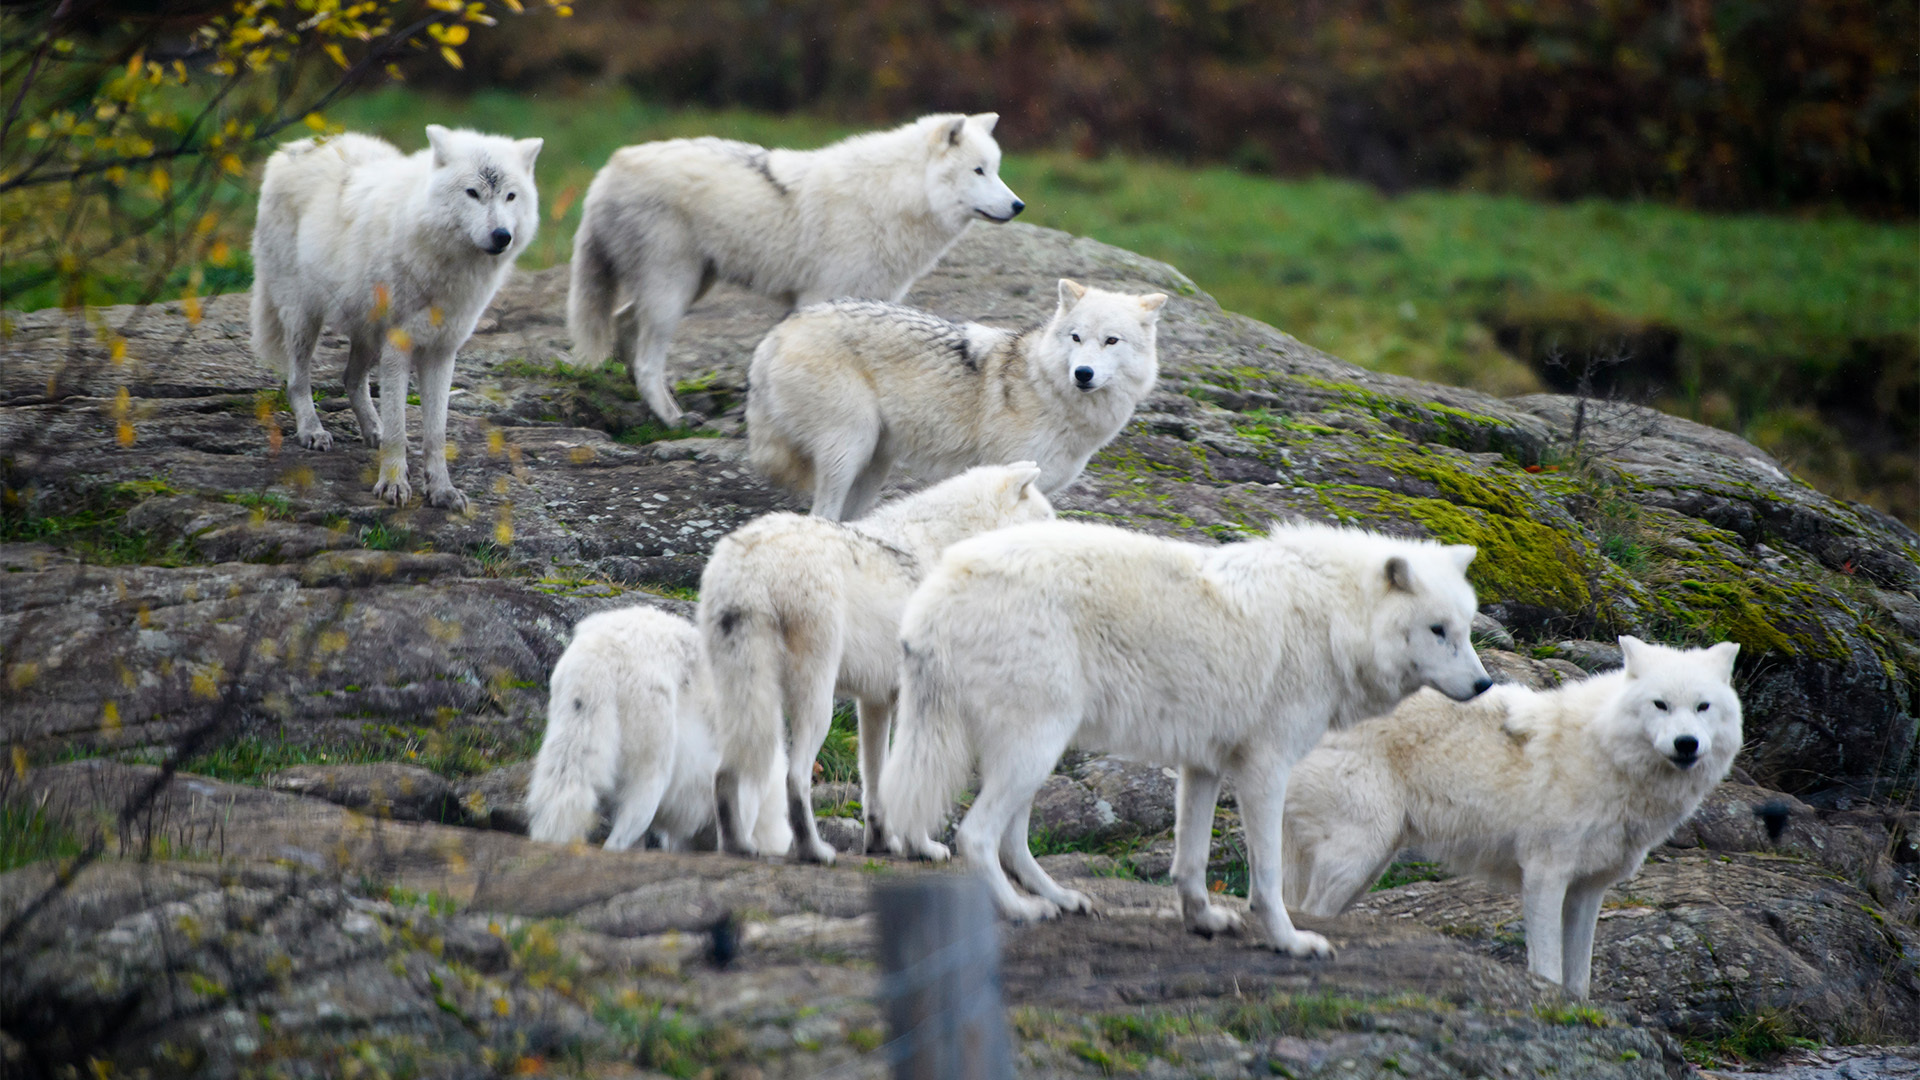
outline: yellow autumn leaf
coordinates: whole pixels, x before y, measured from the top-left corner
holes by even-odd
[[[29,758],[24,748],[15,745],[12,749],[12,760],[15,773],[17,778],[25,779],[29,765]]]
[[[224,241],[216,241],[210,248],[208,254],[208,260],[216,266],[225,266],[231,260],[231,251],[229,245]]]
[[[444,314],[442,309],[438,305],[429,306],[428,313],[430,325],[437,328],[441,325],[444,319]]]
[[[408,331],[400,327],[395,327],[389,331],[387,336],[389,341],[395,349],[404,352],[412,350],[412,340]]]
[[[342,68],[349,68],[349,63],[342,49],[336,43],[328,42],[323,45],[324,52]]]
[[[127,339],[116,334],[110,339],[109,354],[110,361],[117,366],[125,363],[127,356]]]
[[[454,48],[443,45],[440,50],[442,57],[449,65],[457,70],[463,69],[463,63]]]
[[[121,722],[117,705],[113,700],[107,700],[103,706],[101,725],[104,731],[114,731],[119,729]]]
[[[165,168],[155,168],[152,172],[150,178],[150,184],[157,196],[164,196],[171,190],[171,176]]]
[[[182,311],[190,325],[197,325],[203,317],[203,309],[201,300],[198,296],[188,295],[182,297]]]
[[[327,124],[325,118],[319,112],[310,112],[303,118],[303,122],[311,129],[318,132],[325,132]]]
[[[221,157],[221,167],[230,174],[237,176],[244,175],[245,169],[244,164],[237,154],[229,153]]]

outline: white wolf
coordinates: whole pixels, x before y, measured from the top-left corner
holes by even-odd
[[[718,542],[702,577],[699,621],[719,700],[715,723],[723,759],[718,782],[723,845],[750,854],[753,846],[737,842],[743,828],[729,817],[729,805],[741,807],[739,823],[750,819],[751,798],[733,796],[737,777],[766,776],[768,761],[786,758],[788,810],[800,857],[831,864],[835,852],[819,838],[811,809],[811,767],[827,735],[836,692],[856,700],[868,849],[877,849],[885,825],[874,794],[889,735],[900,667],[899,624],[901,607],[943,548],[956,540],[1011,524],[1052,519],[1052,507],[1034,485],[1039,469],[1026,461],[1012,465],[979,467],[917,494],[888,503],[857,523],[841,524],[785,513],[769,514]],[[768,804],[778,797],[777,787],[759,795]]]
[[[1466,700],[1491,684],[1467,638],[1476,603],[1464,573],[1476,550],[1314,525],[1276,526],[1267,537],[1216,547],[1160,539],[1104,526],[1062,522],[1018,527],[953,545],[905,608],[898,736],[881,778],[880,795],[890,826],[927,856],[946,856],[925,838],[977,757],[982,785],[956,834],[958,850],[989,881],[1002,913],[1022,921],[1093,908],[1090,898],[1055,884],[1029,853],[1027,831],[1031,799],[1068,744],[1180,767],[1173,872],[1188,928],[1204,934],[1240,929],[1239,916],[1209,902],[1204,876],[1218,790],[1223,774],[1234,778],[1247,839],[1252,904],[1275,948],[1300,956],[1332,952],[1325,937],[1292,926],[1280,893],[1281,815],[1290,770],[1328,728],[1382,712],[1425,684]],[[1007,880],[1004,864],[1035,897],[1021,897]]]
[[[1742,741],[1740,701],[1729,682],[1738,644],[1683,651],[1621,637],[1625,668],[1542,692],[1505,684],[1463,705],[1424,692],[1407,700],[1391,714],[1331,735],[1298,765],[1286,803],[1287,902],[1313,915],[1335,915],[1366,892],[1402,845],[1416,845],[1458,869],[1522,893],[1530,970],[1582,997],[1588,993],[1594,926],[1605,888],[1630,876],[1725,776]]]
[[[668,424],[682,415],[665,382],[666,352],[680,319],[717,279],[800,305],[846,296],[899,300],[978,218],[1004,223],[1025,207],[997,174],[1002,154],[991,135],[998,115],[933,114],[890,131],[865,133],[811,152],[774,149],[714,138],[680,139],[629,146],[616,152],[589,186],[574,244],[567,316],[576,364],[596,365],[618,349],[648,406]]]
[[[698,631],[684,619],[644,606],[597,613],[581,620],[551,677],[548,726],[529,782],[530,836],[538,841],[581,843],[599,819],[601,801],[610,799],[614,811],[606,848],[628,849],[651,831],[669,848],[683,847],[714,823],[714,775],[719,762],[711,731],[712,684],[699,655]],[[783,852],[791,841],[784,815],[771,805],[766,812],[750,809],[747,816],[756,820],[756,841]],[[773,762],[771,779],[777,783],[783,763]]]
[[[1048,323],[1019,332],[948,320],[914,309],[870,301],[841,300],[801,310],[776,326],[757,348],[749,372],[748,429],[752,461],[766,475],[797,490],[812,489],[812,514],[833,519],[855,518],[871,503],[897,461],[931,482],[978,463],[1026,459],[1041,465],[1040,490],[1051,495],[1075,480],[1091,456],[1118,433],[1157,378],[1156,325],[1165,294],[1129,295],[1088,288],[1062,279],[1057,310]]]
[[[309,368],[324,321],[350,341],[344,381],[364,442],[379,447],[380,466],[373,494],[399,505],[412,497],[407,473],[405,415],[409,366],[419,380],[428,504],[458,510],[467,503],[448,475],[444,438],[455,354],[535,233],[538,217],[533,167],[543,141],[538,138],[516,140],[428,125],[429,147],[408,157],[383,140],[356,134],[294,142],[277,149],[266,164],[252,246],[255,276],[251,301],[253,348],[259,357],[285,374],[300,445],[327,450],[333,443],[313,408]],[[366,380],[376,360],[380,360],[381,404],[376,418]]]

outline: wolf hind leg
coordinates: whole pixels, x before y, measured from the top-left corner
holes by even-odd
[[[879,418],[876,414],[846,423],[810,448],[814,466],[814,492],[810,515],[834,521],[848,521],[854,514],[851,502],[862,477],[872,468],[879,437]]]
[[[839,640],[821,642],[811,655],[789,654],[785,705],[790,731],[786,789],[789,814],[794,835],[794,850],[800,858],[826,865],[833,865],[838,853],[820,837],[811,801],[812,768],[830,730],[835,677],[839,668],[841,650]]]
[[[981,789],[956,831],[955,845],[973,871],[985,879],[1002,915],[1014,922],[1030,922],[1059,916],[1063,905],[1045,896],[1021,897],[1007,876],[1000,857],[1002,839],[1016,823],[1026,821],[1033,798],[1067,745],[1074,723],[1048,723],[1040,717],[1035,723],[1021,725],[1023,746],[991,749],[980,756]],[[1025,846],[1024,828],[1019,842]]]
[[[698,294],[702,275],[697,264],[683,267],[650,266],[632,303],[615,316],[617,341],[630,342],[630,354],[622,350],[640,395],[661,422],[670,426],[680,424],[683,414],[666,382],[666,364],[669,348],[679,323]]]
[[[344,375],[345,388],[358,424],[362,441],[366,445],[376,448],[380,445],[381,424],[371,397],[369,375],[380,359],[382,347],[381,338],[362,331],[354,334],[350,341],[349,352]]]
[[[313,405],[311,375],[312,361],[322,327],[321,315],[282,311],[279,320],[283,332],[289,405],[296,421],[296,442],[309,449],[326,450],[333,448],[333,437],[323,426]],[[285,317],[294,314],[293,321]]]
[[[1324,935],[1296,928],[1285,906],[1282,887],[1283,813],[1290,762],[1254,761],[1235,773],[1249,857],[1249,906],[1264,925],[1274,949],[1296,957],[1332,957],[1334,949]]]
[[[853,520],[862,516],[872,507],[891,472],[893,464],[893,456],[883,446],[877,446],[865,467],[861,469],[848,490],[841,508],[841,520]]]
[[[1221,933],[1241,933],[1244,922],[1237,912],[1211,901],[1205,880],[1216,804],[1221,783],[1220,774],[1195,766],[1181,768],[1176,795],[1175,850],[1171,873],[1181,904],[1184,922],[1188,930],[1209,937]]]
[[[1056,905],[1063,911],[1098,915],[1097,903],[1085,893],[1061,887],[1038,863],[1029,848],[1029,821],[1032,807],[1028,805],[1021,808],[1001,837],[999,854],[1002,864],[1024,888],[1038,896]]]
[[[660,766],[647,775],[631,778],[621,791],[610,831],[604,845],[607,850],[625,850],[642,840],[653,821],[669,784],[668,764],[655,759]]]

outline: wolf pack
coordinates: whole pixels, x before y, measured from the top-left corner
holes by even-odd
[[[1205,935],[1258,932],[1274,948],[1299,957],[1332,955],[1325,936],[1293,925],[1288,909],[1332,917],[1358,900],[1407,847],[1521,894],[1530,970],[1584,996],[1602,893],[1631,875],[1727,774],[1742,740],[1732,643],[1682,650],[1621,636],[1622,667],[1546,690],[1493,684],[1472,643],[1474,548],[1299,521],[1226,545],[1189,543],[1056,516],[1052,502],[1129,420],[1157,381],[1156,323],[1168,298],[1061,279],[1046,322],[1016,330],[957,321],[900,302],[975,221],[1008,222],[1025,206],[1000,177],[995,114],[940,114],[804,152],[698,137],[621,148],[588,187],[573,248],[566,317],[577,367],[619,360],[662,423],[684,419],[665,378],[668,348],[686,311],[720,280],[785,301],[792,309],[751,354],[746,412],[750,462],[770,480],[811,497],[811,514],[768,513],[718,541],[704,570],[693,621],[644,606],[584,617],[552,672],[546,732],[529,780],[530,835],[537,841],[652,847],[835,862],[814,818],[812,781],[838,698],[855,703],[864,850],[944,862],[956,851],[1012,922],[1100,911],[1096,898],[1058,883],[1031,853],[1028,832],[1035,795],[1070,746],[1178,770],[1171,877],[1186,929]],[[360,438],[378,453],[373,495],[396,505],[411,501],[404,393],[410,373],[419,389],[425,503],[457,511],[467,504],[447,472],[446,427],[454,358],[539,223],[534,167],[543,142],[427,126],[428,147],[409,156],[377,138],[347,134],[288,143],[266,165],[253,244],[252,332],[257,355],[284,373],[300,446],[321,452],[334,442],[313,408],[311,363],[324,324],[348,339],[344,386]],[[1207,887],[1217,800],[1233,782],[1249,871],[1246,917]],[[916,492],[879,501],[897,467],[917,481]]]

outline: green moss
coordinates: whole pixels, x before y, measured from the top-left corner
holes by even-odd
[[[1528,604],[1567,614],[1594,618],[1604,625],[1611,622],[1607,612],[1598,607],[1587,576],[1588,557],[1581,544],[1563,532],[1522,517],[1511,517],[1438,499],[1410,497],[1354,485],[1324,485],[1318,490],[1329,509],[1379,518],[1402,518],[1420,523],[1438,541],[1476,546],[1480,552],[1467,573],[1482,603],[1507,602]]]

